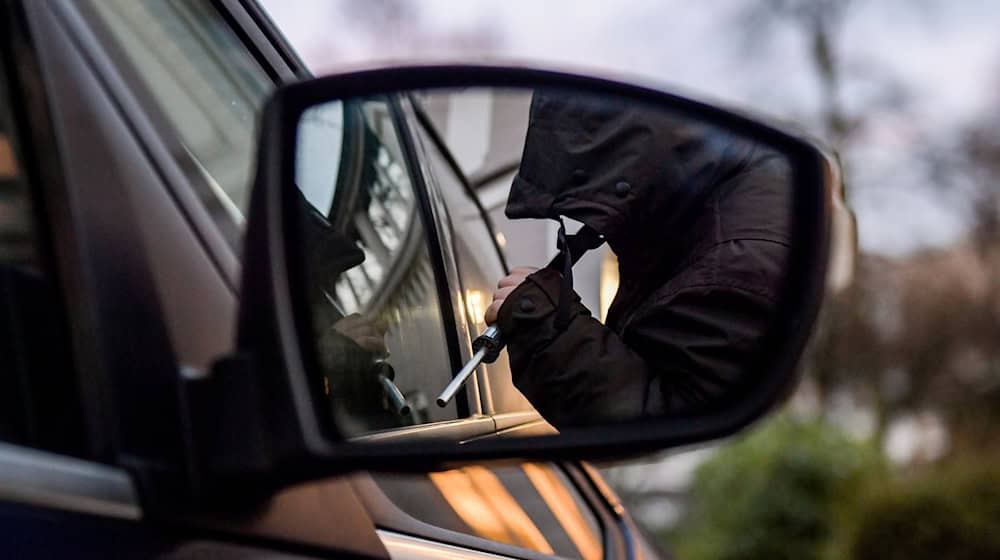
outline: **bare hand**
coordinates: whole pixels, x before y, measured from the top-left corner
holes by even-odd
[[[383,353],[387,351],[384,339],[386,328],[371,318],[356,313],[345,316],[334,324],[333,329],[342,335],[349,338],[365,350],[378,353]]]
[[[520,266],[514,268],[510,271],[509,275],[499,280],[497,288],[493,294],[493,300],[485,312],[485,320],[487,324],[492,324],[496,322],[498,313],[506,298],[512,292],[524,281],[526,277],[540,270],[535,267]]]

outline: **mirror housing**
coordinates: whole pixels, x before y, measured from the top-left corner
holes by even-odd
[[[246,233],[237,353],[219,361],[209,376],[187,381],[186,399],[192,422],[196,478],[204,489],[238,495],[264,495],[292,483],[357,470],[428,471],[473,461],[512,459],[539,460],[589,460],[615,458],[708,441],[733,434],[766,414],[794,388],[797,378],[796,366],[817,315],[824,292],[834,179],[840,176],[833,159],[812,141],[747,116],[655,89],[577,75],[519,68],[464,66],[433,66],[375,70],[314,79],[281,87],[266,105],[261,122],[257,172]],[[790,253],[784,294],[756,362],[748,365],[760,381],[724,410],[699,416],[644,423],[639,431],[630,423],[566,429],[557,435],[522,438],[488,438],[465,443],[433,439],[351,442],[321,423],[309,379],[309,358],[302,350],[311,328],[295,290],[302,277],[289,251],[288,233],[295,227],[290,177],[294,177],[297,122],[305,109],[329,101],[415,90],[467,87],[564,88],[622,97],[684,114],[766,144],[781,152],[792,164],[795,191],[791,211],[794,243]]]

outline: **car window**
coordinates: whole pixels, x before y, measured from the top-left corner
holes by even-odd
[[[92,3],[159,107],[176,131],[186,152],[194,160],[199,184],[207,183],[214,208],[221,208],[216,218],[242,226],[249,200],[255,145],[255,129],[256,119],[265,97],[274,88],[274,83],[220,13],[206,0],[102,0]]]
[[[309,282],[318,361],[323,372],[322,391],[328,396],[330,413],[336,415],[337,425],[353,436],[378,430],[452,419],[458,415],[454,402],[443,408],[434,405],[434,395],[450,380],[452,369],[424,221],[411,174],[405,158],[390,102],[383,97],[345,104],[336,101],[310,110],[300,122],[295,179],[306,215],[302,217],[303,256]],[[393,401],[382,375],[401,392],[406,405]]]

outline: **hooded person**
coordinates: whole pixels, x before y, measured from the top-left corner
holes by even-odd
[[[741,385],[755,382],[743,375],[773,316],[787,261],[791,212],[791,171],[785,158],[773,150],[725,132],[631,100],[538,91],[532,99],[524,153],[507,202],[506,215],[511,218],[573,219],[585,225],[579,234],[568,237],[560,224],[560,254],[548,267],[528,275],[524,268],[501,280],[486,320],[495,320],[506,341],[514,383],[544,418],[557,428],[652,416],[684,414],[718,407],[737,396]],[[572,262],[605,240],[618,258],[619,287],[604,324],[595,319],[572,289]]]
[[[384,328],[375,321],[359,313],[345,314],[334,297],[336,282],[346,271],[364,263],[365,253],[350,236],[337,232],[327,219],[296,189],[301,239],[303,243],[309,302],[317,356],[322,374],[317,382],[330,403],[329,413],[336,415],[338,424],[348,433],[353,434],[399,426],[402,421],[386,409],[382,389],[377,380],[379,358],[385,354]]]

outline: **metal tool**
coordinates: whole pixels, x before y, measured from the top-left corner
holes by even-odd
[[[397,415],[402,417],[408,415],[411,411],[411,406],[397,386],[394,382],[395,374],[394,370],[389,363],[385,361],[388,357],[388,352],[381,352],[378,360],[375,364],[377,372],[377,379],[382,389],[388,407]],[[326,299],[343,318],[349,315],[335,298],[324,290],[323,293]]]
[[[475,370],[482,363],[492,363],[497,359],[504,346],[499,328],[494,325],[489,327],[473,341],[472,346],[474,354],[438,396],[436,401],[439,407],[443,407],[447,405]]]
[[[405,416],[410,413],[411,408],[405,397],[394,382],[395,373],[392,367],[385,361],[376,362],[377,374],[377,379],[383,390],[384,395],[389,408],[398,416]]]

